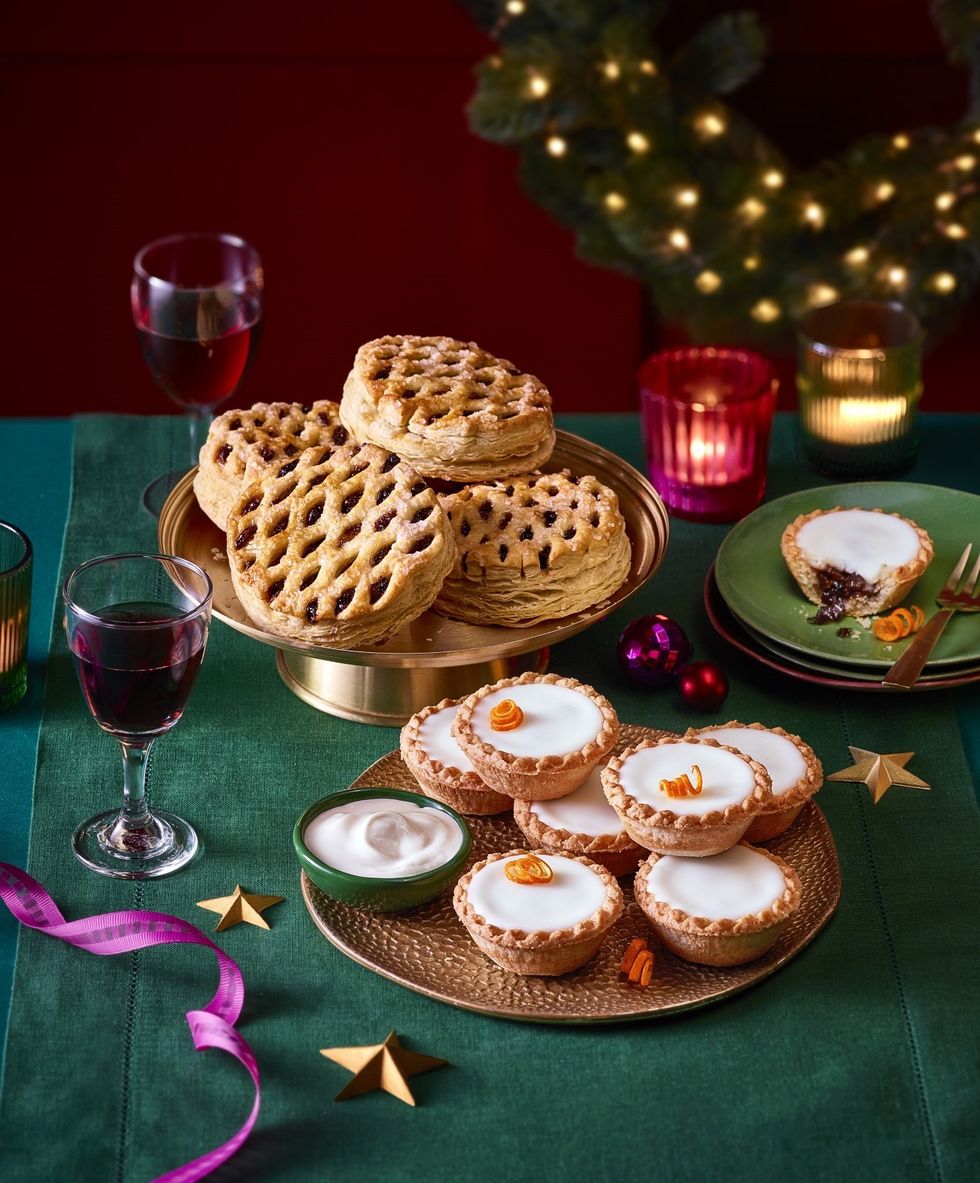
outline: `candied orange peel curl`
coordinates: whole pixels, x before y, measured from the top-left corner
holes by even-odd
[[[620,967],[620,974],[628,979],[629,984],[643,988],[649,985],[652,975],[655,962],[654,955],[643,938],[635,938],[627,945]]]
[[[925,614],[922,609],[915,605],[911,605],[907,608],[900,608],[896,609],[884,617],[875,619],[872,625],[873,634],[879,640],[888,643],[901,639],[919,630],[924,622]]]
[[[549,883],[553,878],[553,872],[550,866],[536,855],[528,854],[505,863],[504,870],[506,877],[513,882],[523,885],[543,885]]]
[[[690,776],[686,773],[674,779],[661,779],[658,786],[660,791],[666,793],[668,797],[675,798],[700,795],[703,787],[702,772],[696,763],[691,770],[695,777],[696,783],[692,783]]]
[[[504,699],[495,704],[489,712],[489,720],[492,729],[496,731],[508,731],[513,730],[520,726],[524,718],[523,710],[512,699]]]

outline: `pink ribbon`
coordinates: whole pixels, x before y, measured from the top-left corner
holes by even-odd
[[[196,927],[176,917],[155,912],[123,911],[103,914],[68,923],[44,888],[19,868],[0,861],[0,895],[13,915],[23,924],[97,955],[112,955],[170,943],[187,943],[204,945],[215,951],[219,966],[219,984],[213,998],[204,1009],[188,1011],[186,1016],[196,1050],[214,1047],[233,1055],[245,1066],[255,1086],[255,1098],[246,1122],[229,1140],[201,1156],[158,1177],[153,1183],[189,1183],[201,1179],[229,1159],[249,1137],[260,1110],[260,1079],[254,1053],[234,1027],[244,1003],[244,984],[238,965]]]

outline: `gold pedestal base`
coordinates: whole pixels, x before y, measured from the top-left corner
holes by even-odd
[[[277,668],[283,680],[293,693],[317,709],[348,720],[384,726],[401,726],[416,712],[445,698],[462,698],[484,685],[529,671],[545,673],[551,650],[543,648],[520,655],[456,666],[401,668],[356,665],[315,658],[294,650],[280,650],[277,655]]]

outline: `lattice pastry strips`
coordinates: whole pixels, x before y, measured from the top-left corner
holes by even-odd
[[[559,473],[537,474],[469,486],[441,498],[456,536],[458,557],[435,603],[436,610],[451,618],[475,623],[522,627],[580,612],[610,597],[627,578],[632,552],[616,495],[593,476],[574,476],[566,470]]]
[[[210,425],[207,439],[200,452],[198,471],[194,481],[195,494],[203,511],[224,531],[234,500],[245,486],[280,469],[307,448],[321,445],[339,447],[349,442],[349,433],[340,420],[338,404],[327,399],[307,404],[278,402],[270,404],[259,403],[246,410],[230,410],[215,418]]]
[[[471,344],[444,337],[387,336],[364,344],[358,351],[344,390],[339,414],[354,438],[368,440],[397,452],[424,476],[467,482],[532,471],[546,462],[556,442],[549,393],[537,378]]]
[[[335,450],[325,446],[308,450],[274,474],[247,487],[236,501],[228,521],[227,546],[233,586],[247,614],[273,632],[339,648],[354,648],[382,641],[430,607],[455,555],[451,527],[434,493],[413,469],[380,447],[357,444]]]

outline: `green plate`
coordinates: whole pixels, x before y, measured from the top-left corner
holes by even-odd
[[[765,504],[737,524],[723,542],[715,564],[718,590],[732,612],[755,631],[792,649],[841,664],[886,669],[899,657],[907,641],[889,644],[878,641],[871,632],[847,620],[818,626],[810,622],[816,607],[803,596],[780,552],[781,532],[798,516],[819,508],[879,508],[906,516],[928,532],[935,546],[934,559],[906,601],[920,605],[929,616],[936,610],[935,599],[967,542],[980,543],[980,496],[940,487],[893,482],[847,484],[804,490]],[[980,659],[980,614],[958,614],[951,620],[936,647],[927,669]],[[858,631],[858,639],[837,637],[837,630],[848,623]]]

